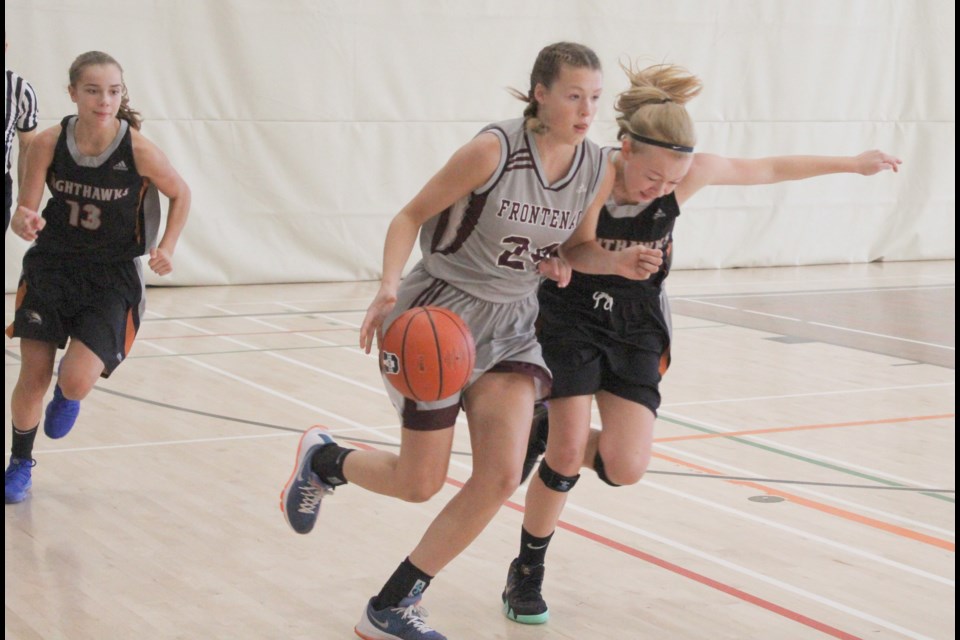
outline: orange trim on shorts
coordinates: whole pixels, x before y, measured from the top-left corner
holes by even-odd
[[[137,328],[134,322],[133,309],[128,310],[125,336],[124,353],[125,358],[130,352],[136,336]]]
[[[22,281],[19,285],[16,293],[15,304],[15,310],[18,310],[21,306],[26,293],[26,282]],[[12,322],[5,328],[5,333],[7,337],[12,339],[14,336],[14,322]]]
[[[670,348],[668,347],[661,355],[658,368],[659,373],[661,377],[664,376],[670,366],[671,360]]]

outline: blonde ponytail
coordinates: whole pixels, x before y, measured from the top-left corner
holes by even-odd
[[[692,152],[696,139],[694,123],[684,105],[701,92],[702,82],[682,67],[669,64],[657,64],[637,71],[633,66],[620,63],[631,84],[630,88],[618,95],[615,108],[619,115],[617,121],[619,127],[618,138],[622,140],[626,136],[643,143],[669,148],[681,152]]]

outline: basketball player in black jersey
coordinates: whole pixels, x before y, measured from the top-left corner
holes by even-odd
[[[643,281],[574,272],[566,289],[546,280],[540,287],[540,341],[554,380],[549,407],[549,436],[547,440],[547,412],[540,410],[536,419],[525,471],[529,474],[545,445],[546,454],[527,492],[519,555],[511,564],[502,598],[506,617],[525,624],[546,623],[549,613],[541,594],[546,552],[569,491],[577,482],[581,466],[592,468],[605,483],[616,486],[638,483],[650,461],[655,415],[660,403],[659,382],[669,363],[670,317],[662,285],[670,270],[674,224],[683,203],[705,186],[769,184],[836,173],[855,173],[868,176],[889,169],[897,172],[901,160],[879,151],[868,151],[854,157],[786,156],[757,159],[739,159],[694,152],[694,123],[683,105],[701,91],[701,81],[675,65],[658,65],[638,71],[624,67],[632,86],[617,99],[620,148],[613,151],[616,181],[597,222],[597,240],[612,252],[641,244],[662,250],[664,258],[658,273]],[[599,407],[603,430],[590,429],[593,398]]]
[[[108,377],[128,354],[138,328],[144,304],[144,285],[139,256],[149,253],[149,267],[160,276],[171,272],[175,247],[188,216],[191,190],[160,150],[139,133],[141,118],[129,105],[120,65],[110,55],[94,51],[80,55],[69,69],[69,93],[78,113],[37,135],[28,150],[28,166],[10,228],[21,238],[34,242],[24,256],[14,321],[7,329],[7,336],[20,338],[21,368],[11,399],[13,438],[11,460],[5,474],[5,503],[22,502],[31,486],[32,452],[42,410],[42,401],[51,381],[57,348],[65,348],[53,397],[45,410],[44,431],[51,439],[65,436],[75,424],[81,400],[90,392],[98,377]],[[162,239],[156,244],[160,212],[157,190],[169,199],[168,218]],[[52,195],[41,215],[38,211],[46,185]]]

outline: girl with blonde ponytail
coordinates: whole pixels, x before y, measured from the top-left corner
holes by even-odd
[[[524,468],[524,479],[531,473],[540,453],[546,453],[527,491],[519,557],[512,561],[502,598],[506,617],[525,624],[546,623],[550,613],[541,593],[546,553],[569,491],[578,480],[580,467],[592,468],[602,481],[614,487],[638,483],[649,465],[656,412],[660,404],[659,382],[668,365],[671,334],[670,316],[663,285],[671,265],[674,225],[682,204],[706,185],[755,185],[810,178],[833,173],[855,173],[868,176],[889,169],[897,172],[901,160],[880,151],[868,151],[852,157],[794,156],[742,159],[695,152],[695,126],[684,105],[701,91],[701,81],[677,65],[661,64],[638,70],[623,65],[631,86],[616,99],[619,147],[611,151],[616,180],[597,221],[596,236],[601,245],[614,252],[640,246],[662,250],[663,262],[657,274],[643,281],[574,272],[566,289],[546,280],[540,287],[540,338],[544,357],[554,377],[548,409],[541,405],[536,410]],[[602,415],[603,430],[591,429],[590,418],[594,397]]]

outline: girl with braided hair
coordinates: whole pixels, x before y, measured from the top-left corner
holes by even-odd
[[[561,279],[563,285],[571,272],[561,270],[557,251],[582,272],[617,273],[625,279],[649,277],[660,266],[660,252],[642,247],[616,253],[603,250],[594,240],[595,219],[614,182],[607,155],[585,136],[595,116],[603,82],[597,54],[581,44],[561,42],[542,49],[533,67],[529,92],[517,96],[527,103],[523,117],[488,125],[460,150],[392,220],[385,241],[381,286],[366,314],[360,333],[360,346],[369,352],[374,338],[408,308],[433,304],[455,311],[468,324],[477,346],[474,372],[463,392],[437,402],[418,402],[402,397],[388,382],[385,386],[403,423],[399,454],[342,447],[320,428],[309,429],[301,438],[294,470],[282,493],[281,506],[290,528],[304,535],[314,527],[324,495],[349,482],[373,492],[422,503],[440,490],[446,478],[455,421],[462,406],[466,413],[473,455],[472,475],[426,530],[419,543],[367,605],[354,631],[364,639],[441,640],[445,637],[425,624],[419,603],[432,578],[476,538],[518,486],[534,401],[547,393],[551,379],[534,332],[540,275]],[[401,282],[401,272],[419,235],[423,258]]]

